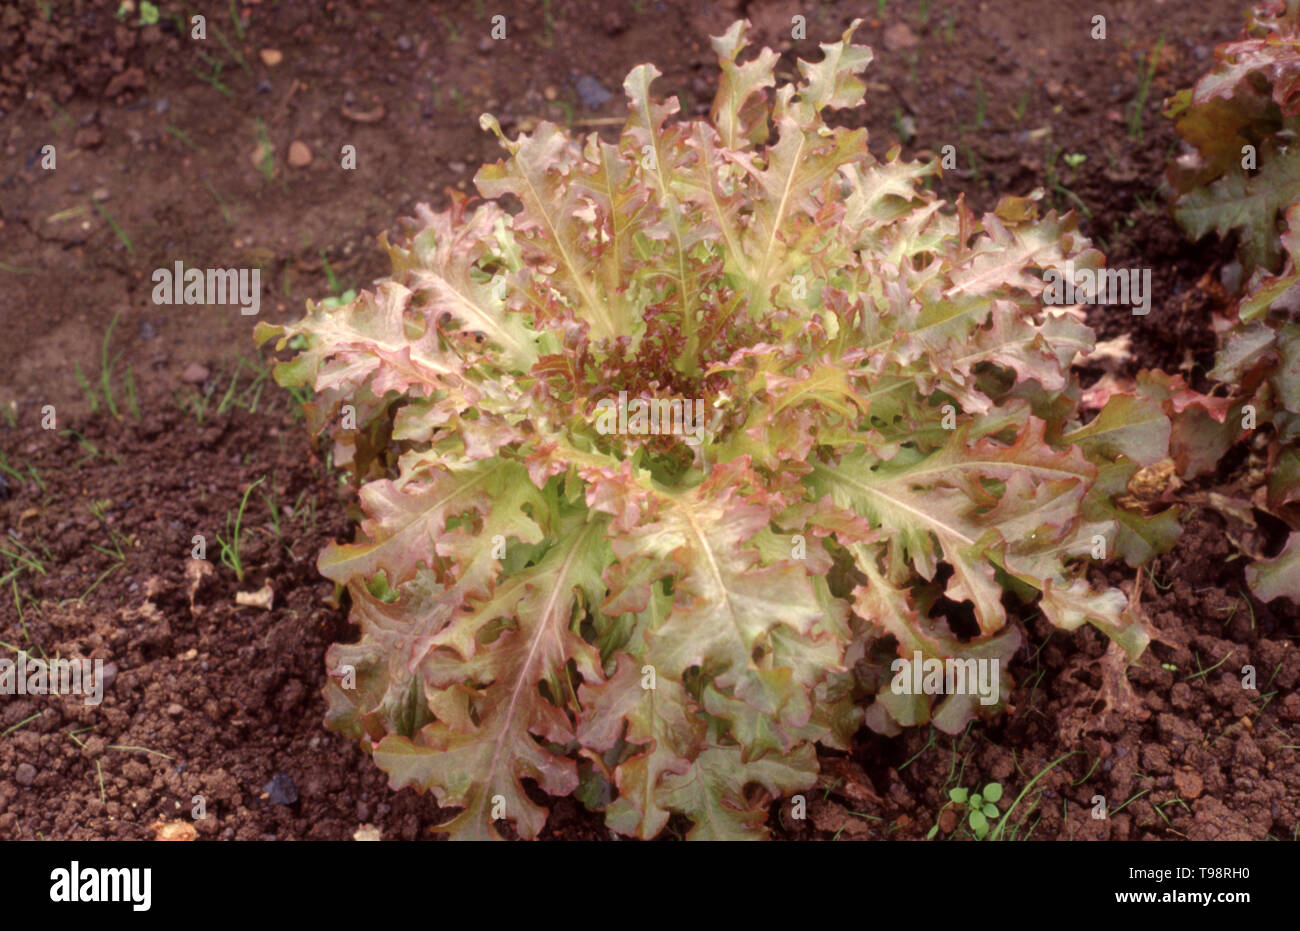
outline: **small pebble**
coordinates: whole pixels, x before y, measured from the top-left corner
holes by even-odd
[[[288,154],[288,161],[291,166],[297,168],[305,167],[311,163],[313,156],[310,148],[303,142],[299,140],[295,140],[290,143]]]
[[[580,75],[575,79],[574,83],[579,96],[584,106],[592,110],[599,109],[612,98],[612,94],[601,82],[591,75]]]
[[[919,42],[909,25],[901,21],[886,28],[883,38],[885,47],[890,51],[896,51],[914,48]]]
[[[270,781],[264,786],[262,790],[274,804],[283,805],[292,805],[299,799],[298,789],[291,777],[287,773],[281,772],[274,775]]]
[[[279,50],[271,48],[261,49],[260,56],[263,62],[269,67],[274,67],[280,64],[283,59],[283,55]]]
[[[103,134],[97,127],[89,126],[78,130],[74,137],[74,145],[79,148],[88,149],[92,149],[97,147],[103,142]]]
[[[626,25],[622,16],[617,10],[609,10],[603,14],[601,21],[602,28],[606,34],[611,36],[616,35],[624,31]]]
[[[14,777],[16,782],[20,785],[25,787],[32,785],[38,772],[32,764],[24,762],[17,766]]]
[[[180,717],[184,712],[184,708],[178,703],[172,702],[165,709],[165,713],[170,717]]]
[[[206,367],[197,363],[190,363],[183,371],[181,375],[182,382],[189,384],[202,384],[207,381],[210,376],[210,370]]]

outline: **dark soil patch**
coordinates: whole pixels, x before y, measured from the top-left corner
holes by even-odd
[[[98,419],[71,425],[84,439],[29,429],[4,434],[5,456],[33,467],[38,478],[11,482],[0,512],[10,550],[21,542],[46,570],[22,573],[0,609],[0,640],[31,655],[102,659],[108,684],[101,705],[88,705],[81,696],[7,696],[0,711],[0,838],[153,838],[153,823],[189,819],[200,796],[208,816],[194,821],[200,836],[228,839],[291,838],[346,839],[368,821],[382,825],[386,837],[415,837],[438,813],[411,792],[394,793],[354,743],[322,729],[320,692],[325,647],[349,636],[345,612],[326,606],[333,589],[315,570],[315,557],[326,541],[349,533],[341,486],[328,475],[282,402],[277,413],[229,414],[199,422],[174,410],[151,415],[139,424]],[[266,478],[250,497],[240,530],[244,581],[219,562],[218,535],[231,539],[229,522],[250,483]],[[236,592],[256,592],[266,584],[275,592],[271,610],[235,604]],[[205,536],[208,562],[191,558],[195,534]]]
[[[1067,635],[1040,619],[1029,624],[1029,642],[1011,665],[1017,684],[1005,720],[973,725],[959,738],[919,730],[890,741],[863,731],[850,758],[828,762],[806,825],[797,825],[793,837],[922,838],[938,822],[945,836],[971,837],[957,819],[939,821],[951,787],[979,788],[1000,781],[1007,793],[999,806],[1010,821],[1005,836],[1038,839],[1295,839],[1300,827],[1300,653],[1294,641],[1300,612],[1282,600],[1267,608],[1250,597],[1221,517],[1201,511],[1187,519],[1179,545],[1143,572],[1141,604],[1159,633],[1140,662],[1123,674],[1123,662],[1109,663],[1105,638],[1090,629]],[[1110,582],[1132,589],[1131,571],[1112,565]],[[1015,796],[1050,764],[1065,755],[1059,764],[1038,779],[1013,811]],[[1243,689],[1243,669],[1248,664],[1256,670],[1257,690]],[[1099,795],[1111,816],[1093,818]]]
[[[742,14],[754,22],[754,39],[783,50],[782,72],[863,15],[859,39],[875,48],[865,117],[873,150],[926,158],[953,144],[959,159],[938,190],[986,211],[1002,196],[1045,189],[1043,208],[1086,210],[1081,224],[1114,266],[1153,269],[1154,301],[1147,317],[1096,307],[1090,317],[1101,339],[1130,338],[1120,375],[1148,366],[1183,371],[1200,387],[1213,354],[1212,314],[1226,303],[1217,279],[1228,252],[1213,242],[1189,246],[1166,215],[1157,185],[1176,138],[1159,113],[1161,100],[1207,68],[1214,45],[1237,34],[1244,1],[1118,0],[1087,7],[1030,0],[860,3],[724,2],[717,4],[576,0],[439,7],[417,17],[395,0],[308,4],[249,2],[188,4],[210,24],[202,45],[165,20],[148,28],[113,20],[118,0],[23,0],[0,13],[0,317],[10,348],[0,369],[0,401],[17,400],[18,427],[0,426],[0,449],[23,476],[0,484],[0,530],[49,549],[45,574],[25,572],[0,597],[0,635],[6,643],[113,661],[118,673],[101,706],[13,697],[0,706],[0,838],[152,837],[151,823],[187,817],[198,794],[212,817],[198,822],[201,837],[349,838],[365,823],[389,837],[422,837],[442,816],[428,798],[391,790],[357,746],[323,729],[324,648],[352,635],[314,561],[325,541],[350,535],[345,497],[280,402],[215,414],[232,375],[247,389],[253,320],[231,307],[161,307],[151,303],[151,271],[172,264],[263,269],[262,320],[287,320],[331,289],[325,265],[348,288],[387,271],[373,238],[419,201],[445,202],[445,188],[469,189],[475,166],[499,155],[476,117],[491,110],[511,133],[547,119],[607,133],[627,70],[652,59],[688,115],[706,111],[717,78],[707,38]],[[824,780],[801,823],[774,807],[771,823],[786,837],[925,837],[952,787],[1002,781],[1010,802],[1051,760],[1076,751],[1036,783],[1011,816],[1033,838],[1294,837],[1300,819],[1300,713],[1295,610],[1251,602],[1217,515],[1196,512],[1177,550],[1158,561],[1140,596],[1161,636],[1120,689],[1105,660],[1105,642],[1089,630],[1070,636],[1031,620],[1010,713],[955,740],[918,731],[889,741],[864,731],[851,755],[823,754]],[[274,475],[281,535],[257,490],[246,516],[248,574],[242,583],[216,561],[216,535],[250,483]],[[129,366],[145,420],[94,415],[75,368],[96,381],[106,330],[117,316],[109,342],[119,405]],[[600,818],[567,799],[555,802],[545,837],[605,838]],[[192,534],[206,534],[213,571],[192,590]],[[233,603],[268,580],[277,595],[270,612]],[[39,424],[45,404],[98,451]],[[114,562],[111,532],[128,538],[123,563],[77,601]],[[508,38],[491,41],[487,16],[498,7],[509,17]],[[277,797],[291,779],[298,801],[278,805],[262,792],[278,773]],[[1257,667],[1259,694],[1240,689],[1241,664]],[[293,140],[312,150],[310,165],[287,164]],[[789,38],[793,14],[807,16],[807,40]],[[1093,795],[1104,795],[1113,816],[1092,820]],[[356,146],[356,171],[340,168],[341,146]],[[43,145],[56,145],[58,170],[42,170]],[[1090,37],[1095,13],[1107,16],[1107,40]],[[195,392],[210,397],[203,424],[194,417]],[[250,157],[265,138],[271,160]]]

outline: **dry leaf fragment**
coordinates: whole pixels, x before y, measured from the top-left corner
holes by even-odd
[[[374,123],[383,118],[385,110],[382,104],[378,104],[370,110],[359,110],[346,105],[342,107],[342,114],[348,119],[355,122],[366,123]]]
[[[1094,348],[1089,352],[1080,356],[1077,362],[1081,364],[1096,364],[1106,367],[1118,367],[1126,363],[1132,358],[1131,345],[1131,335],[1124,334],[1116,338],[1097,342]]]
[[[1127,483],[1127,491],[1140,502],[1150,502],[1159,499],[1169,492],[1177,490],[1183,484],[1177,475],[1175,463],[1170,459],[1165,459],[1139,470]]]
[[[193,824],[187,821],[179,820],[170,822],[156,822],[150,826],[155,834],[155,841],[193,841],[197,839],[197,831]]]
[[[261,589],[255,592],[237,592],[235,598],[237,605],[258,607],[268,611],[272,608],[274,593],[268,580]]]
[[[1151,714],[1137,696],[1128,680],[1127,669],[1130,663],[1127,654],[1117,642],[1112,641],[1106,653],[1100,660],[1102,672],[1102,684],[1099,695],[1104,704],[1102,714],[1118,711],[1122,717],[1144,720]]]
[[[195,597],[205,578],[213,574],[213,569],[208,561],[201,559],[186,559],[185,564],[185,575],[189,582],[188,598],[192,615],[202,614],[202,609],[195,604]]]

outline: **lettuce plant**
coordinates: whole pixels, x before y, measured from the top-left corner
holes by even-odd
[[[1300,479],[1300,223],[1300,148],[1294,144],[1300,124],[1300,0],[1280,0],[1255,9],[1241,38],[1218,49],[1216,68],[1173,99],[1167,109],[1191,151],[1173,164],[1168,175],[1176,194],[1173,212],[1194,239],[1216,230],[1223,237],[1235,231],[1240,262],[1248,274],[1241,298],[1221,335],[1216,364],[1210,375],[1226,390],[1174,417],[1174,433],[1199,452],[1184,478],[1211,471],[1229,446],[1260,427],[1268,430],[1266,489],[1256,503],[1288,523],[1292,532],[1280,556],[1248,568],[1247,579],[1256,595],[1266,601],[1284,594],[1300,604]],[[1205,414],[1208,407],[1218,408],[1218,422]]]
[[[1265,602],[1284,595],[1300,606],[1300,201],[1287,209],[1288,230],[1279,238],[1287,258],[1279,276],[1259,275],[1236,309],[1236,324],[1223,338],[1211,376],[1234,387],[1234,398],[1244,424],[1269,428],[1265,487],[1257,503],[1287,523],[1291,531],[1281,553],[1275,559],[1259,561],[1246,569],[1247,582],[1255,595]]]
[[[258,339],[300,349],[276,370],[280,384],[313,386],[312,427],[334,431],[336,459],[363,479],[359,541],[326,549],[319,569],[349,592],[360,641],[330,649],[329,724],[358,738],[397,787],[416,786],[461,811],[441,828],[457,837],[495,837],[504,819],[520,837],[537,837],[547,814],[522,783],[602,809],[612,831],[650,839],[681,815],[695,838],[764,837],[768,805],[816,783],[816,744],[845,749],[864,718],[883,732],[930,721],[950,732],[1003,705],[970,694],[896,695],[889,686],[893,658],[996,660],[1002,696],[1010,692],[1005,663],[1023,640],[1010,612],[1020,598],[1064,630],[1091,624],[1137,656],[1149,638],[1121,591],[1089,584],[1088,559],[1111,554],[1144,557],[1143,525],[1113,503],[1135,471],[1166,456],[1169,428],[1158,403],[1121,395],[1085,425],[1070,362],[1094,342],[1078,308],[1042,307],[1045,271],[1100,264],[1072,217],[1037,216],[1035,198],[1008,198],[982,219],[924,189],[938,166],[871,156],[863,130],[827,126],[825,112],[860,105],[870,50],[850,43],[855,24],[793,83],[776,85],[774,51],[747,55],[743,22],[713,40],[723,75],[708,121],[678,120],[678,101],[653,96],[654,66],[640,65],[624,81],[629,117],[616,142],[575,138],[549,122],[511,140],[486,116],[507,157],[478,171],[479,204],[455,195],[442,213],[421,206],[390,253],[392,274],[345,305],[309,304],[306,318],[286,326],[261,325]]]
[[[1260,268],[1276,274],[1285,258],[1278,235],[1280,222],[1288,207],[1300,198],[1300,149],[1292,144],[1300,125],[1300,0],[1274,0],[1253,10],[1240,39],[1216,49],[1216,66],[1195,84],[1167,101],[1165,111],[1191,150],[1171,164],[1167,177],[1175,193],[1174,216],[1195,240],[1215,230],[1221,237],[1236,232],[1243,265],[1248,273]]]

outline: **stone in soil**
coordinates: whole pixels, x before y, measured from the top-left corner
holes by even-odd
[[[1175,772],[1173,779],[1180,796],[1190,800],[1198,798],[1203,790],[1203,781],[1197,773],[1189,770]]]
[[[286,773],[281,772],[274,775],[270,781],[264,786],[262,791],[267,794],[270,801],[278,805],[292,805],[298,800],[299,796],[298,788],[291,777]]]
[[[210,376],[210,370],[206,367],[197,363],[190,363],[183,371],[181,375],[181,381],[185,383],[199,385],[207,381]]]
[[[598,80],[594,76],[584,74],[579,76],[574,80],[574,84],[583,105],[592,110],[598,110],[612,98],[612,93]]]
[[[883,39],[886,49],[890,51],[896,51],[914,48],[917,44],[917,37],[906,23],[898,22],[886,28]]]

